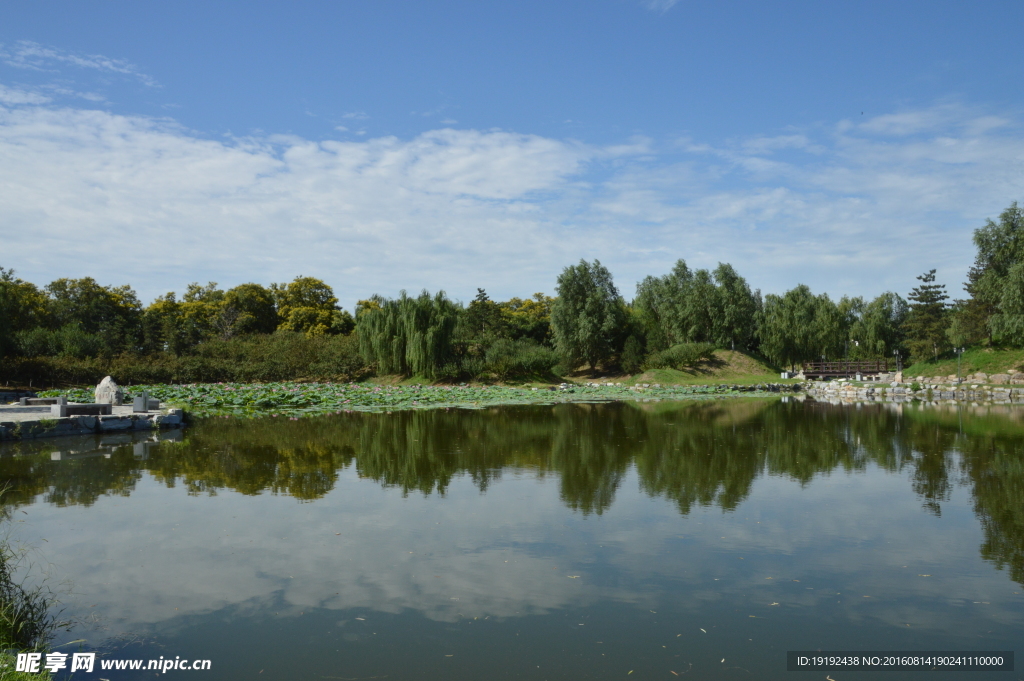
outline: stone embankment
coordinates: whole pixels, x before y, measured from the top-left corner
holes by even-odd
[[[784,384],[768,383],[758,384],[719,384],[698,386],[709,392],[714,393],[749,392],[799,392],[803,389],[801,384],[791,383]],[[625,387],[628,391],[641,394],[648,392],[652,393],[662,389],[669,390],[676,386],[664,386],[657,384],[643,383]],[[610,387],[624,387],[622,382],[586,382],[584,386],[593,388]],[[550,390],[572,391],[573,385],[564,383]]]
[[[152,399],[144,392],[135,396],[131,405],[124,405],[124,391],[108,375],[95,387],[95,403],[70,403],[66,396],[39,398],[33,393],[17,393],[18,402],[0,406],[0,441],[8,440],[118,432],[154,430],[165,428],[178,428],[184,425],[184,414],[181,409],[167,408],[156,399]]]
[[[931,402],[952,401],[956,402],[1005,404],[1024,403],[1024,374],[1014,371],[1003,374],[988,375],[983,373],[972,374],[957,380],[957,376],[927,377],[901,377],[888,383],[847,381],[843,379],[835,381],[808,381],[805,385],[806,394],[817,399],[836,402],[858,402],[873,401],[904,402],[914,400]]]

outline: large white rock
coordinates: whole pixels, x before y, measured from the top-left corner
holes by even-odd
[[[111,404],[117,406],[123,405],[123,390],[114,381],[110,376],[106,376],[95,389],[94,398],[96,403]]]

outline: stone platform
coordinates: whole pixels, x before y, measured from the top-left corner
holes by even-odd
[[[143,412],[135,412],[132,405],[113,406],[111,415],[70,416],[59,418],[52,417],[50,406],[0,406],[0,441],[47,437],[81,435],[96,433],[150,430],[165,428],[179,428],[185,423],[182,409],[160,409]]]

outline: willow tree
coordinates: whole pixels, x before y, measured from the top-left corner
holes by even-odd
[[[374,295],[360,310],[356,322],[361,352],[367,361],[375,364],[379,373],[386,374],[419,375],[429,378],[436,378],[450,372],[450,367],[457,362],[455,347],[455,331],[462,308],[459,304],[448,299],[442,290],[432,297],[425,289],[418,297],[409,297],[404,290],[396,300]]]
[[[801,284],[782,295],[767,294],[758,316],[761,353],[780,366],[791,365],[821,357],[830,358],[840,357],[844,351],[844,340],[847,336],[848,330],[838,306],[825,293],[815,296],[806,285]]]

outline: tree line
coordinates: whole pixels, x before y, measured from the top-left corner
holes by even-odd
[[[714,270],[692,269],[681,258],[667,274],[643,278],[629,302],[618,290],[609,271],[598,260],[567,266],[557,277],[554,298],[538,293],[530,298],[493,301],[482,288],[468,305],[449,299],[443,291],[390,298],[379,295],[358,302],[353,315],[340,307],[331,287],[321,280],[302,276],[287,284],[246,283],[224,291],[214,283],[188,285],[182,297],[168,292],[144,308],[131,286],[103,286],[91,278],[57,280],[41,288],[0,267],[0,355],[5,361],[43,357],[85,360],[133,357],[180,358],[216,356],[235,360],[272,341],[277,349],[322,347],[345,359],[322,364],[321,372],[417,375],[440,380],[490,375],[499,379],[528,375],[563,374],[581,368],[637,372],[650,368],[691,366],[720,348],[757,354],[780,368],[809,360],[887,358],[936,359],[954,347],[983,344],[1017,346],[1024,343],[1024,211],[1015,203],[973,233],[977,258],[967,274],[967,299],[950,301],[943,285],[935,284],[935,269],[917,276],[920,284],[904,297],[888,291],[870,300],[845,295],[836,301],[801,284],[782,294],[760,294],[729,264],[720,263]]]

